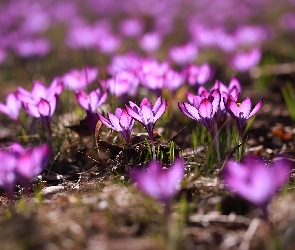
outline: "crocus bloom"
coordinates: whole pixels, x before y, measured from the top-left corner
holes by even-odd
[[[1,162],[0,163],[0,186],[6,191],[9,198],[13,200],[13,196],[14,184],[19,183],[26,188],[28,188],[31,180],[41,172],[49,158],[50,150],[49,146],[46,144],[33,148],[24,149],[21,145],[17,143],[13,143],[10,148],[10,149],[5,151],[3,150],[0,151]]]
[[[65,88],[66,88],[70,90],[79,90],[84,89],[93,82],[96,78],[98,74],[98,69],[91,67],[84,67],[82,70],[74,69],[67,73],[63,75],[62,80],[64,84]]]
[[[211,78],[212,74],[212,70],[209,65],[209,64],[206,63],[200,66],[197,66],[193,64],[189,65],[188,67],[184,69],[184,75],[186,76],[188,83],[192,86],[196,84],[201,85],[205,84]]]
[[[121,108],[117,108],[115,111],[115,115],[114,115],[110,113],[107,114],[109,119],[110,120],[108,120],[98,113],[99,117],[99,118],[102,123],[109,128],[114,130],[118,132],[123,136],[125,140],[127,145],[129,144],[130,140],[131,132],[135,121],[134,120],[127,112],[126,110],[122,110]]]
[[[21,87],[18,87],[17,96],[22,102],[24,107],[28,114],[39,119],[46,127],[51,134],[50,122],[53,115],[55,111],[58,99],[58,97],[61,93],[63,89],[63,85],[58,79],[54,79],[52,83],[48,88],[42,83],[38,81],[35,81],[31,92],[26,90]]]
[[[146,60],[142,63],[141,68],[138,72],[139,77],[142,85],[149,89],[155,90],[157,92],[161,92],[163,88],[165,85],[166,78],[166,74],[170,68],[170,67],[169,63],[165,62],[161,63],[155,60],[149,59],[147,60]]]
[[[278,160],[273,163],[268,165],[262,160],[253,156],[247,156],[243,162],[237,162],[233,160],[230,160],[227,162],[223,171],[223,179],[227,188],[262,209],[265,219],[267,216],[266,209],[267,205],[275,194],[278,189],[282,188],[287,181],[291,170],[291,167],[288,161],[283,159],[282,160]]]
[[[183,114],[193,119],[198,121],[207,128],[211,136],[216,149],[217,157],[218,161],[221,161],[219,149],[219,143],[217,127],[216,118],[215,118],[220,105],[220,98],[221,100],[219,89],[215,89],[211,94],[204,92],[204,96],[195,96],[191,103],[186,102],[182,103],[178,103],[179,108]]]
[[[120,47],[122,42],[120,37],[114,35],[110,33],[106,34],[102,35],[104,36],[99,36],[98,40],[97,41],[97,50],[102,53],[105,54],[111,54],[117,51]]]
[[[185,79],[184,79],[183,75],[176,71],[171,69],[170,69],[166,72],[165,77],[165,84],[164,86],[171,91],[175,91],[184,84]]]
[[[163,115],[167,108],[167,100],[162,101],[162,97],[159,97],[155,103],[155,105],[151,105],[153,104],[146,98],[143,99],[139,107],[134,103],[131,101],[129,101],[129,105],[130,106],[126,105],[126,109],[129,115],[139,122],[144,126],[148,133],[152,142],[153,142],[153,131],[156,121]]]
[[[127,94],[131,96],[136,96],[139,83],[139,79],[138,78],[132,71],[128,70],[122,70],[117,73],[111,78],[107,80],[106,81],[106,86],[110,93],[118,97],[122,96]]]
[[[197,46],[191,43],[188,43],[177,47],[175,47],[171,48],[169,52],[170,57],[172,60],[174,62],[180,65],[185,65],[183,64],[191,63],[194,61],[198,54],[198,51]]]
[[[46,164],[49,159],[50,152],[50,148],[47,144],[43,144],[43,145],[33,148],[31,148],[15,151],[14,152],[12,147],[12,153],[16,154],[17,162],[15,170],[15,171],[17,179],[25,188],[28,188],[31,180],[32,179],[38,175],[42,171]]]
[[[6,104],[4,104],[0,103],[0,111],[8,116],[12,119],[16,121],[18,120],[20,110],[22,105],[21,106],[21,102],[17,97],[15,93],[9,93],[6,98]]]
[[[140,170],[135,168],[131,173],[131,177],[132,181],[137,183],[139,189],[146,194],[162,202],[167,206],[168,206],[171,199],[173,198],[177,191],[177,187],[182,179],[184,174],[184,168],[183,164],[180,160],[176,160],[172,166],[168,169],[164,169],[161,163],[154,161],[149,162],[146,169]]]
[[[243,72],[248,71],[255,66],[258,65],[259,62],[261,58],[262,53],[260,49],[256,48],[250,50],[245,52],[241,52],[234,55],[230,62],[231,67],[236,70],[239,71]]]
[[[138,43],[142,50],[143,50],[148,53],[151,53],[155,51],[162,45],[163,41],[163,39],[159,33],[155,32],[150,32],[152,33],[145,33],[141,38]]]
[[[76,96],[78,104],[84,109],[93,113],[97,111],[97,108],[105,102],[107,98],[107,93],[104,93],[102,94],[100,89],[97,89],[92,91],[88,94],[83,91],[84,90],[79,90],[76,92]]]
[[[212,126],[214,122],[214,117],[216,113],[219,108],[220,100],[220,93],[218,89],[216,89],[210,94],[206,97],[196,96],[193,99],[191,103],[186,102],[182,103],[178,103],[180,109],[182,113],[191,118],[197,120],[203,124],[209,131],[214,138],[215,132],[216,131],[212,130]]]
[[[120,27],[120,32],[124,35],[128,37],[135,37],[139,36],[142,33],[144,26],[143,22],[139,19],[131,18],[129,18],[122,21],[121,20]]]
[[[241,103],[237,103],[230,95],[229,97],[226,104],[226,108],[228,112],[236,122],[239,132],[240,136],[240,140],[242,137],[243,129],[248,119],[258,112],[261,107],[263,103],[263,99],[261,98],[260,100],[253,109],[251,112],[252,104],[252,103],[249,97],[248,97]]]

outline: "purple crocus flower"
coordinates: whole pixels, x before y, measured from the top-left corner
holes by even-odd
[[[164,85],[167,89],[171,91],[175,91],[180,87],[183,85],[185,80],[183,75],[176,71],[171,69],[170,69],[166,72],[165,77],[165,85]]]
[[[118,132],[123,136],[125,140],[127,145],[129,144],[131,135],[131,132],[135,121],[134,120],[127,112],[126,110],[122,110],[121,108],[117,108],[115,111],[115,115],[114,115],[110,113],[107,114],[109,119],[110,120],[108,120],[98,113],[99,117],[99,118],[102,123],[109,128],[114,130]]]
[[[275,194],[278,189],[282,188],[287,181],[291,171],[291,167],[288,161],[284,159],[278,160],[268,166],[264,161],[259,158],[252,156],[247,156],[243,162],[237,162],[233,160],[230,160],[227,162],[223,171],[223,179],[227,188],[257,206],[261,208],[263,212],[264,218],[267,218],[267,210],[266,212],[267,205]]]
[[[245,52],[240,52],[234,55],[231,59],[229,63],[232,68],[238,71],[244,72],[248,71],[252,68],[256,66],[259,62],[261,58],[262,53],[260,49],[256,48],[254,48],[250,50]]]
[[[181,111],[181,112],[192,119],[198,120],[201,123],[207,128],[212,136],[213,137],[215,136],[215,132],[213,126],[214,121],[214,117],[219,108],[220,100],[220,94],[219,89],[215,89],[211,94],[206,95],[206,97],[200,96],[194,96],[192,102],[188,103],[189,102],[179,103],[178,104]]]
[[[166,74],[170,68],[170,66],[168,62],[159,63],[158,61],[150,59],[148,59],[142,62],[141,68],[138,72],[139,78],[142,85],[147,88],[153,90],[157,93],[161,93],[162,90],[165,85],[166,79]]]
[[[248,97],[241,103],[236,102],[232,96],[229,96],[229,97],[226,103],[226,108],[228,112],[236,122],[239,131],[240,139],[241,141],[242,139],[243,129],[248,119],[258,112],[261,107],[263,103],[263,98],[260,99],[260,100],[253,109],[251,112],[252,104],[252,103],[249,97]]]
[[[128,70],[122,70],[117,73],[111,78],[107,80],[106,81],[106,87],[109,91],[112,94],[118,97],[119,97],[123,96],[127,94],[131,96],[136,96],[139,83],[139,79],[138,78],[132,71]]]
[[[120,31],[124,36],[129,37],[135,37],[139,36],[142,32],[144,28],[144,24],[140,19],[132,18],[128,18],[123,20],[122,20],[119,27]]]
[[[98,107],[104,103],[107,99],[107,93],[104,93],[102,94],[100,89],[97,89],[92,91],[88,94],[82,90],[78,90],[76,93],[76,96],[78,104],[84,109],[93,113],[95,113],[96,112]]]
[[[163,115],[167,108],[167,100],[162,101],[162,97],[159,97],[155,103],[154,105],[146,98],[143,99],[139,107],[134,103],[131,101],[129,101],[129,105],[130,106],[126,105],[126,109],[129,115],[139,122],[144,126],[147,131],[149,135],[152,147],[153,153],[153,157],[155,160],[155,149],[153,137],[153,131],[156,121]]]
[[[18,87],[17,96],[22,102],[24,108],[31,116],[35,117],[41,121],[46,127],[51,134],[50,122],[53,115],[55,111],[58,99],[58,97],[61,93],[63,89],[63,85],[59,79],[55,79],[48,88],[40,81],[35,81],[31,92],[26,90],[21,87]]]
[[[207,128],[211,136],[216,149],[217,157],[218,161],[221,161],[219,149],[219,143],[217,127],[216,118],[215,118],[220,105],[220,100],[221,98],[219,89],[216,89],[210,94],[204,91],[203,96],[197,96],[193,97],[193,99],[191,103],[186,102],[182,103],[178,103],[179,108],[183,114],[193,119],[198,121]]]
[[[200,66],[197,66],[193,64],[190,65],[183,70],[183,74],[186,76],[188,83],[192,86],[196,84],[201,85],[205,84],[208,80],[209,81],[212,75],[212,70],[208,63],[206,63]]]
[[[154,105],[146,98],[143,99],[139,107],[134,103],[131,101],[129,101],[129,105],[130,106],[126,105],[126,109],[129,115],[139,122],[144,126],[148,133],[151,139],[152,142],[153,140],[153,131],[156,121],[163,115],[167,108],[167,100],[162,101],[162,97],[159,97],[156,101]]]
[[[6,104],[4,104],[0,103],[0,111],[8,116],[13,120],[17,121],[18,119],[20,110],[22,105],[21,106],[21,102],[17,97],[16,93],[9,93],[6,98]]]
[[[46,144],[33,148],[24,149],[19,143],[13,143],[9,149],[10,150],[1,150],[0,153],[1,160],[0,165],[0,185],[7,193],[9,199],[14,199],[13,193],[15,184],[18,183],[25,187],[27,189],[29,186],[31,179],[38,175],[42,170],[45,166],[46,162],[49,160],[50,150],[49,146]]]
[[[88,94],[81,90],[76,91],[76,96],[78,104],[84,109],[85,109],[87,114],[86,117],[86,122],[89,129],[94,132],[95,130],[96,125],[99,118],[97,112],[98,107],[102,105],[106,100],[107,98],[107,94],[106,92],[102,94],[100,89],[97,89],[92,91]]]
[[[164,204],[168,209],[170,200],[173,198],[177,191],[177,186],[179,185],[179,181],[182,180],[184,173],[184,168],[183,164],[181,160],[176,160],[172,166],[168,169],[163,169],[162,164],[156,161],[150,161],[148,164],[146,169],[134,169],[131,173],[131,177],[132,181],[137,183],[139,189],[146,194],[164,203]]]
[[[194,61],[198,54],[198,48],[192,43],[189,43],[176,47],[171,48],[169,52],[169,55],[173,62],[177,63],[175,64],[183,65],[188,63],[192,63]]]
[[[30,184],[30,181],[40,173],[46,164],[49,159],[50,151],[50,147],[46,144],[44,144],[35,148],[23,149],[15,151],[13,150],[17,147],[13,146],[11,152],[15,154],[17,159],[17,162],[15,170],[16,176],[18,181],[26,188],[28,188]]]
[[[104,54],[112,54],[116,52],[120,47],[122,42],[121,38],[115,35],[110,33],[106,33],[106,34],[99,36],[99,40],[98,38],[96,47],[98,51]]]
[[[79,90],[84,89],[94,81],[97,77],[98,73],[98,69],[91,67],[87,66],[80,70],[76,69],[74,69],[67,73],[63,75],[62,80],[66,89],[73,90]]]
[[[151,33],[146,33],[142,36],[138,42],[141,49],[145,51],[147,53],[152,53],[159,49],[163,42],[163,38],[162,37],[159,33],[155,32],[149,32]]]

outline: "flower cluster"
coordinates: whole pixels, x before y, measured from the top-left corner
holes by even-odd
[[[208,129],[215,145],[217,153],[217,157],[219,161],[221,160],[219,151],[218,130],[225,121],[226,113],[228,113],[236,123],[239,131],[240,138],[240,142],[242,142],[243,129],[248,119],[258,112],[262,105],[263,101],[261,97],[261,99],[251,112],[252,104],[250,98],[248,97],[241,103],[237,102],[239,96],[241,91],[241,87],[236,77],[232,78],[228,87],[219,81],[216,81],[215,85],[208,91],[204,88],[200,86],[198,95],[194,95],[190,93],[187,93],[188,102],[178,103],[180,109],[183,114],[198,121]]]

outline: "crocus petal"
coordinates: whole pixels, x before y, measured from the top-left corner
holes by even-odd
[[[178,182],[183,178],[184,173],[184,169],[183,162],[179,159],[174,162],[172,167],[169,169],[170,173],[170,176],[169,176],[167,185],[169,189],[173,189],[174,188],[176,192],[176,188],[175,188]]]
[[[62,93],[63,89],[63,84],[61,79],[56,77],[57,78],[54,78],[52,82],[47,91],[48,92],[47,94],[47,98],[49,99],[51,98],[55,95],[60,95]]]
[[[97,90],[90,92],[88,97],[89,99],[89,111],[93,112],[93,113],[97,111],[98,106],[100,98],[100,91],[98,88]]]
[[[57,102],[58,97],[56,96],[55,96],[50,100],[49,101],[50,108],[50,112],[49,116],[52,117],[54,113],[56,108]]]
[[[79,105],[86,110],[90,109],[89,108],[89,99],[87,94],[82,90],[78,90],[77,92],[76,90],[76,98]]]
[[[153,121],[154,123],[163,115],[167,108],[167,100],[164,100],[161,105],[156,112],[155,114],[154,112],[154,117]]]
[[[37,106],[39,114],[42,116],[50,116],[51,110],[51,108],[49,102],[48,102],[44,99],[42,98],[38,104]]]
[[[35,81],[33,85],[32,91],[32,95],[36,100],[36,96],[37,97],[41,98],[46,99],[47,93],[47,89],[43,83],[39,81]]]
[[[150,107],[145,105],[144,105],[142,106],[141,107],[140,114],[142,118],[143,124],[147,125],[151,123],[153,123],[153,113]]]
[[[106,91],[100,98],[100,99],[97,105],[98,107],[102,105],[102,104],[106,102],[108,95]]]
[[[228,112],[232,114],[233,116],[238,118],[239,117],[240,117],[241,110],[240,107],[239,108],[237,104],[230,96],[227,101],[227,104],[226,104]]]
[[[141,117],[138,112],[140,111],[137,109],[139,109],[137,105],[136,104],[133,108],[130,104],[131,107],[130,107],[126,105],[125,104],[126,110],[130,116],[134,118],[136,120],[142,123],[143,123],[143,121]],[[131,103],[133,102],[128,102]]]
[[[193,106],[197,108],[198,108],[200,104],[203,99],[202,97],[198,96],[194,96],[192,103]]]
[[[188,112],[186,108],[185,108],[183,103],[178,102],[178,106],[181,112],[185,115],[192,119],[197,119],[194,117],[189,113]]]
[[[146,106],[150,108],[151,110],[153,107],[152,103],[147,99],[149,98],[144,98],[141,103],[140,105],[140,109],[142,106]]]
[[[186,95],[186,97],[189,103],[193,105],[193,101],[194,97],[195,97],[197,96],[189,92],[187,92]]]
[[[189,114],[188,116],[192,118],[192,119],[199,120],[200,118],[199,112],[198,109],[188,103],[184,102],[183,105],[185,109],[187,114]]]
[[[252,116],[258,112],[262,106],[263,102],[263,98],[260,99],[260,100],[256,105],[249,115],[248,118],[252,117]]]
[[[162,99],[162,97],[158,97],[158,98],[155,103],[152,109],[152,110],[154,114],[157,113],[157,112],[160,108],[163,102]]]
[[[37,106],[36,105],[36,104],[27,103],[23,103],[23,106],[27,113],[34,117],[39,118],[40,116],[40,114]]]
[[[248,118],[249,115],[251,110],[252,104],[252,103],[249,97],[248,97],[240,104],[239,108],[241,113],[242,111],[243,115],[242,116],[246,118]]]
[[[120,126],[124,128],[126,130],[131,130],[130,127],[133,118],[129,116],[127,112],[124,109],[119,119]]]
[[[98,113],[99,118],[102,123],[107,127],[111,129],[116,130],[114,126],[105,118],[100,114]]]
[[[18,87],[18,89],[16,93],[18,99],[22,101],[23,103],[27,103],[36,104],[36,100],[35,99],[30,92],[29,92],[21,87]],[[37,98],[38,100],[40,99],[38,98]]]
[[[216,113],[220,106],[220,101],[221,97],[220,93],[218,89],[217,89],[213,91],[211,95],[213,97],[212,104],[212,115],[214,115]]]
[[[124,110],[120,108],[116,108],[115,112],[115,116],[119,118],[120,118],[121,115],[123,111]]]
[[[110,121],[110,122],[117,132],[118,131],[122,131],[122,128],[119,121],[119,118],[114,115],[110,113],[107,114]]]
[[[232,92],[230,91],[234,88],[236,88],[238,93],[242,92],[241,91],[241,86],[239,80],[238,81],[237,77],[234,76],[230,81],[228,89],[228,92]]]
[[[207,99],[203,99],[198,108],[198,112],[201,117],[206,118],[211,118],[213,117],[212,110],[213,112],[213,107],[211,102]]]

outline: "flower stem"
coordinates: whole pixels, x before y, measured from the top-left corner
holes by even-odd
[[[156,160],[155,143],[154,145],[153,134],[152,132],[150,135],[150,138],[151,146],[152,150],[153,160]]]
[[[217,129],[217,125],[215,122],[209,130],[209,132],[212,138],[214,146],[215,146],[217,157],[217,161],[220,162],[221,162],[220,150],[219,143],[219,134]]]

